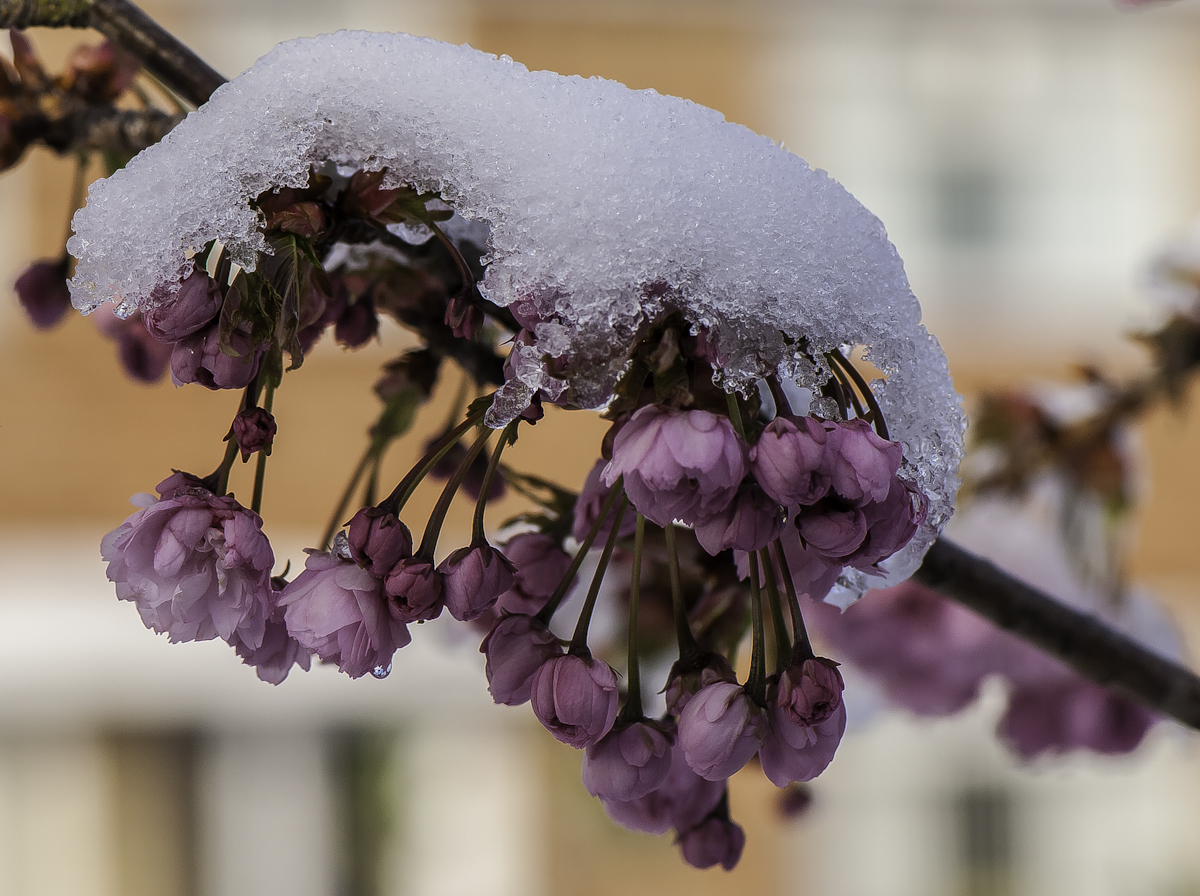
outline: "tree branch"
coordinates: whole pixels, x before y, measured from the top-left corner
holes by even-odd
[[[213,69],[202,59],[128,0],[0,0],[0,28],[59,27],[94,28],[137,58],[148,71],[194,106],[201,106],[226,79]]]
[[[993,564],[942,538],[933,544],[913,580],[961,604],[1068,665],[1085,678],[1123,694],[1194,729],[1200,729],[1200,678],[1187,668],[1160,657],[1092,615],[1069,607],[1006,573]]]

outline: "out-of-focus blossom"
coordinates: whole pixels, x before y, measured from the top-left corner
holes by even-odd
[[[536,614],[555,590],[570,566],[572,558],[562,548],[557,540],[543,533],[532,532],[515,535],[501,547],[514,569],[514,581],[512,587],[499,597],[498,606],[506,612]]]
[[[563,654],[563,649],[556,637],[532,615],[514,614],[500,617],[480,646],[480,651],[486,655],[486,674],[493,699],[497,704],[521,705],[530,699],[534,674],[548,661]]]
[[[677,519],[689,524],[704,520],[722,511],[733,499],[748,468],[748,448],[735,431],[729,419],[703,410],[682,411],[663,406],[649,405],[638,410],[617,434],[613,446],[613,457],[603,474],[603,483],[611,487],[620,476],[624,476],[624,489],[633,505],[653,523],[663,526]]]
[[[695,826],[679,833],[677,844],[685,861],[694,867],[704,869],[719,865],[727,871],[732,870],[740,860],[745,844],[745,834],[743,829],[729,818],[713,815]]]
[[[616,674],[608,664],[597,660],[570,654],[546,661],[537,671],[532,679],[531,702],[535,715],[555,738],[578,749],[596,743],[611,729],[617,713],[618,695]]]
[[[598,460],[585,479],[574,507],[572,535],[576,541],[582,543],[591,529],[610,493],[610,487],[603,482],[604,471],[607,465],[604,460]],[[624,538],[632,536],[636,527],[636,518],[634,514],[627,513],[622,520],[619,537]],[[611,516],[600,528],[596,537],[597,543],[603,543],[611,529]]]
[[[67,285],[68,261],[66,257],[57,261],[43,260],[31,264],[16,280],[15,288],[19,301],[35,326],[40,329],[49,329],[59,322],[71,306],[70,294]]]

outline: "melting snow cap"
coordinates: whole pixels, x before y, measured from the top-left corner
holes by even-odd
[[[246,269],[267,249],[251,199],[271,188],[306,186],[310,169],[327,163],[388,172],[386,183],[436,191],[462,216],[490,227],[490,264],[480,289],[496,304],[532,303],[544,320],[488,419],[495,426],[516,415],[536,388],[561,391],[578,407],[604,406],[634,333],[642,322],[676,309],[716,347],[725,388],[745,390],[764,373],[779,372],[809,387],[825,375],[796,350],[801,338],[812,358],[841,345],[865,346],[868,359],[887,376],[874,387],[893,434],[905,445],[906,470],[931,500],[929,520],[907,550],[889,562],[898,576],[910,571],[951,514],[964,423],[942,350],[924,328],[901,261],[879,221],[834,180],[770,141],[695,103],[606,81],[530,71],[505,57],[402,34],[341,32],[281,44],[121,171],[91,187],[88,204],[76,214],[68,248],[79,261],[71,287],[74,304],[85,312],[112,300],[123,314],[170,300],[189,263],[187,254],[218,238]],[[572,359],[566,383],[554,383],[538,360],[545,355]]]

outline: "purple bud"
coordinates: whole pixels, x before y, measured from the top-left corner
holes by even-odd
[[[717,682],[703,688],[689,701],[679,719],[678,728],[678,741],[689,764],[696,773],[711,781],[727,779],[744,766],[759,748],[766,726],[766,715],[740,684],[733,682]]]
[[[218,284],[202,270],[198,270],[183,280],[176,295],[161,302],[144,313],[143,317],[147,331],[159,341],[165,343],[175,343],[204,329],[220,312],[223,299]]]
[[[776,686],[773,680],[769,730],[765,734],[759,753],[764,775],[780,788],[791,782],[809,781],[819,775],[831,762],[845,730],[846,712],[842,698],[843,682],[835,662],[822,658],[813,658],[785,669]]]
[[[532,616],[514,614],[500,617],[480,646],[480,652],[486,655],[486,673],[494,703],[516,706],[525,703],[530,699],[533,678],[538,669],[549,660],[562,655],[563,651],[558,639],[539,621]]]
[[[536,614],[544,605],[568,570],[572,559],[561,547],[557,540],[546,534],[534,532],[518,534],[503,544],[502,549],[514,568],[514,582],[512,587],[499,598],[499,606],[508,612]]]
[[[672,740],[656,723],[640,721],[629,725],[613,729],[599,741],[586,748],[582,766],[582,781],[589,793],[603,800],[625,802],[638,799],[659,788],[667,778],[671,766]]]
[[[443,323],[452,328],[453,336],[469,340],[473,340],[478,329],[483,325],[483,313],[475,303],[465,296],[456,295],[448,301]]]
[[[20,275],[15,284],[15,289],[20,303],[37,329],[49,329],[60,321],[72,304],[67,284],[68,261],[65,257],[57,261],[44,260],[33,263]]]
[[[685,861],[696,868],[706,869],[719,864],[727,871],[731,871],[740,860],[745,844],[745,833],[741,827],[730,819],[712,816],[694,827],[679,834],[677,844]]]
[[[712,516],[724,509],[733,499],[747,470],[747,446],[737,435],[729,419],[703,410],[682,411],[660,405],[649,405],[638,410],[615,436],[612,460],[603,473],[603,484],[610,486],[623,474],[625,492],[635,507],[656,525],[664,526],[676,519],[692,524]]]
[[[610,730],[616,717],[618,700],[617,680],[615,673],[607,663],[571,654],[549,660],[538,669],[532,680],[531,700],[534,713],[555,738],[578,749],[596,743]]]
[[[723,510],[705,520],[697,522],[694,527],[696,539],[707,552],[713,556],[729,548],[745,551],[755,551],[767,546],[781,534],[786,524],[786,514],[782,507],[752,483],[739,491],[737,497]]]
[[[249,647],[236,638],[232,640],[235,651],[245,664],[254,667],[257,675],[263,681],[277,685],[285,679],[293,665],[298,665],[305,671],[310,670],[311,652],[289,635],[285,623],[281,621],[267,621],[261,645],[256,648]]]
[[[323,660],[337,664],[340,670],[354,678],[389,668],[395,651],[409,643],[411,638],[406,626],[391,614],[379,579],[353,562],[328,553],[314,551],[309,553],[304,571],[285,587],[279,598],[289,635]]]
[[[899,470],[904,451],[900,444],[882,439],[865,420],[855,419],[843,422],[826,421],[825,427],[828,432],[826,459],[832,490],[844,499],[857,503],[883,500],[888,494],[893,475]]]
[[[795,518],[795,525],[804,543],[823,556],[840,559],[853,555],[863,544],[868,528],[866,519],[862,510],[835,499],[826,499],[811,507],[802,507]]]
[[[373,302],[369,295],[364,295],[349,304],[337,319],[335,326],[335,337],[338,343],[348,348],[357,348],[365,344],[377,334],[379,323]]]
[[[690,767],[676,742],[670,752],[670,767],[667,777],[659,787],[640,798],[628,801],[602,800],[605,810],[612,819],[630,829],[660,835],[673,827],[684,830],[698,824],[718,805],[725,789],[725,781],[712,782],[700,777]]]
[[[263,408],[257,407],[239,412],[232,424],[233,436],[241,451],[243,459],[248,458],[250,454],[264,450],[269,454],[277,428],[275,418]]]
[[[412,540],[408,528],[393,514],[376,507],[366,507],[359,510],[351,520],[348,527],[347,538],[351,556],[361,566],[368,569],[379,578],[385,578],[401,559],[412,556]]]
[[[260,360],[265,347],[252,345],[249,336],[239,329],[230,334],[231,347],[239,354],[233,358],[220,349],[218,328],[215,324],[176,343],[171,354],[172,379],[176,386],[191,383],[197,383],[209,389],[242,389],[251,382],[258,370]]]
[[[471,621],[493,606],[499,597],[510,588],[514,580],[513,566],[502,553],[488,544],[461,548],[453,552],[439,565],[438,570],[442,577],[445,604],[452,616],[460,621]]]
[[[442,576],[429,561],[414,557],[401,559],[387,575],[384,583],[386,593],[389,598],[392,615],[402,623],[410,623],[438,618],[444,606]]]
[[[767,495],[786,507],[812,504],[821,499],[829,489],[830,481],[825,461],[828,435],[821,423],[809,417],[794,417],[778,416],[765,427],[756,443],[749,451],[749,458],[754,477]]]
[[[736,682],[736,676],[727,659],[722,655],[710,652],[696,662],[686,663],[681,659],[674,663],[669,672],[665,689],[666,711],[672,715],[679,716],[693,696],[706,686],[718,682]]]

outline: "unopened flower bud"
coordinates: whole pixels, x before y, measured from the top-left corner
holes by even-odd
[[[660,835],[673,827],[679,830],[685,830],[699,823],[718,806],[725,788],[725,781],[712,782],[700,777],[690,767],[676,742],[670,751],[670,768],[667,776],[660,786],[639,798],[627,801],[602,800],[606,813],[615,821],[630,829]]]
[[[278,427],[273,416],[262,407],[254,407],[240,412],[235,418],[232,425],[233,435],[241,451],[243,458],[248,458],[250,454],[260,451],[265,451],[269,454]]]
[[[740,860],[745,844],[745,834],[741,826],[729,819],[714,816],[679,834],[677,844],[685,861],[696,868],[705,869],[719,864],[727,871],[731,871]]]
[[[444,320],[445,324],[452,328],[454,336],[472,341],[483,322],[483,313],[475,303],[465,296],[457,295],[448,300]]]
[[[726,658],[719,654],[710,652],[692,661],[677,660],[670,669],[664,691],[667,712],[672,715],[679,716],[693,696],[706,686],[718,682],[737,682],[734,671]]]
[[[557,638],[532,615],[515,614],[501,616],[479,647],[486,657],[486,673],[492,698],[498,704],[521,705],[530,699],[533,678],[538,669],[548,661],[563,654],[563,650]]]
[[[502,553],[488,544],[461,548],[453,552],[439,565],[438,570],[442,577],[445,605],[453,617],[461,621],[471,621],[493,606],[501,595],[509,590],[514,581],[513,566]]]
[[[586,747],[582,768],[582,780],[589,793],[603,800],[625,802],[641,798],[662,785],[670,770],[673,744],[671,738],[654,722],[640,721],[611,730],[601,741]]]
[[[143,316],[147,331],[161,342],[175,343],[202,330],[217,317],[221,309],[223,298],[218,284],[203,270],[198,270],[183,280],[175,296],[162,301],[145,312]]]
[[[844,499],[857,503],[882,500],[887,496],[893,476],[899,468],[903,457],[903,447],[898,443],[888,441],[878,436],[867,421],[860,419],[847,421],[830,421],[825,424],[828,434],[826,457],[832,490]]]
[[[752,483],[743,487],[731,503],[723,510],[705,520],[697,522],[694,527],[696,539],[707,552],[714,556],[724,550],[755,551],[767,546],[781,534],[786,524],[786,517],[783,508],[773,499],[766,495],[760,487]]]
[[[596,743],[611,729],[617,713],[618,695],[616,675],[608,663],[572,654],[548,660],[539,668],[532,681],[531,698],[534,713],[555,738],[578,749]]]
[[[374,507],[366,507],[359,510],[351,520],[348,527],[347,540],[351,555],[359,565],[370,570],[374,575],[382,579],[391,571],[400,560],[412,556],[412,540],[408,528],[393,514]]]
[[[725,780],[742,768],[758,749],[766,726],[765,714],[741,685],[734,682],[717,682],[701,689],[688,703],[680,716],[678,726],[678,741],[689,764],[697,774],[709,780]]]
[[[338,343],[349,348],[358,348],[365,344],[377,334],[379,323],[374,304],[369,295],[363,294],[354,301],[348,304],[336,321],[335,328],[335,337]]]
[[[820,422],[809,417],[794,417],[778,416],[763,429],[756,443],[749,451],[750,464],[755,478],[765,493],[785,507],[813,504],[825,495],[830,485],[830,478],[825,460],[828,434]]]
[[[33,263],[19,276],[14,286],[19,300],[35,327],[39,329],[48,329],[60,321],[72,304],[67,286],[67,258],[56,261],[43,260]]]
[[[438,618],[444,605],[442,577],[430,562],[417,558],[406,558],[399,561],[385,578],[385,590],[390,600],[391,611],[394,617],[404,623],[409,623]]]
[[[846,715],[842,694],[844,685],[836,663],[825,658],[813,658],[787,668],[776,682],[771,681],[770,722],[759,752],[764,775],[778,786],[811,780],[824,771],[832,760],[845,729]]]

